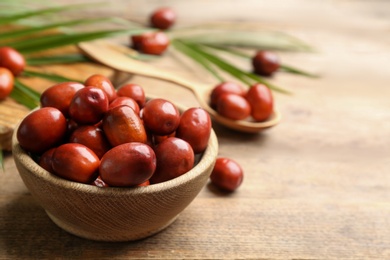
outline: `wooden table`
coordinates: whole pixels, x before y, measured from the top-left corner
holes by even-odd
[[[220,144],[220,155],[232,158],[241,164],[245,172],[244,184],[233,194],[224,194],[208,185],[172,225],[163,232],[142,241],[123,243],[106,243],[89,241],[68,234],[52,223],[28,192],[17,173],[11,154],[5,154],[5,172],[0,172],[0,259],[128,259],[132,258],[187,259],[390,259],[390,247],[390,66],[390,6],[388,1],[312,1],[308,0],[286,1],[221,1],[176,1],[163,1],[178,10],[182,25],[210,21],[230,21],[255,23],[289,33],[307,42],[319,51],[315,53],[280,53],[283,62],[322,74],[321,79],[310,79],[279,73],[272,81],[295,92],[292,96],[275,94],[276,103],[283,115],[281,124],[261,134],[255,135],[243,135],[214,125]],[[115,1],[96,13],[89,11],[88,16],[109,14],[144,21],[147,14],[161,3],[157,1]],[[130,79],[144,86],[147,92],[169,98],[187,106],[196,106],[197,102],[190,93],[174,85],[140,77]],[[195,72],[179,66],[168,58],[160,63],[184,75],[204,78],[204,71],[192,68]]]

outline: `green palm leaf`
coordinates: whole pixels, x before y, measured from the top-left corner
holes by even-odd
[[[14,84],[14,88],[10,95],[11,98],[30,109],[33,109],[37,107],[39,103],[40,99],[40,94],[31,88],[22,83],[18,80],[16,79]]]
[[[47,14],[51,14],[59,12],[61,12],[69,10],[89,7],[92,5],[90,4],[74,4],[76,5],[60,6],[54,7],[37,10],[23,12],[8,16],[0,17],[0,25],[8,24],[24,19],[32,17],[35,17]]]
[[[183,34],[172,32],[172,38],[181,39],[189,42],[206,45],[226,46],[230,46],[262,49],[288,51],[314,51],[311,47],[304,43],[286,34],[278,32],[239,30],[229,29],[231,30],[207,30],[196,33],[188,34]]]
[[[56,82],[65,82],[69,81],[74,82],[78,82],[82,83],[83,82],[82,80],[74,79],[62,76],[57,74],[49,73],[43,73],[32,71],[26,70],[23,72],[23,76],[33,77],[37,77],[49,80]]]
[[[316,78],[319,77],[318,75],[308,72],[305,71],[292,66],[291,65],[281,64],[280,69],[282,71],[290,73],[308,77],[312,78]],[[205,45],[208,47],[223,51],[234,55],[240,57],[247,59],[251,59],[253,57],[252,56],[248,54],[241,51],[239,51],[230,47],[213,45]]]
[[[189,48],[185,43],[184,45],[182,41],[174,40],[173,39],[172,43],[174,47],[185,54],[196,62],[202,66],[209,72],[218,80],[221,82],[225,81],[225,80],[217,71],[207,59],[201,56],[191,48]]]
[[[63,54],[51,56],[37,56],[35,53],[74,44],[81,42],[124,35],[139,34],[153,29],[145,28],[138,24],[127,21],[123,19],[113,18],[83,19],[69,20],[59,13],[77,9],[96,7],[96,3],[90,3],[61,6],[53,6],[49,0],[36,0],[44,4],[52,6],[38,10],[29,6],[30,0],[1,0],[0,7],[0,30],[2,25],[6,25],[0,36],[0,46],[10,46],[21,52],[25,57],[28,65],[33,66],[46,65],[56,63],[69,63],[91,61],[81,54]],[[258,75],[240,69],[218,55],[213,50],[217,49],[229,52],[234,55],[245,57],[239,52],[231,47],[237,47],[291,51],[312,51],[311,47],[289,35],[279,32],[252,30],[229,25],[230,26],[212,26],[187,28],[168,31],[174,47],[200,65],[220,81],[225,81],[223,77],[223,71],[250,86],[255,82],[263,83],[273,90],[288,94],[288,91],[272,84]],[[15,100],[30,108],[35,108],[39,103],[40,94],[16,79],[14,89],[11,95]],[[107,20],[123,25],[125,29],[110,29],[78,32],[76,26],[91,23],[99,23]],[[79,81],[54,74],[31,71],[25,71],[23,76],[44,78],[55,82],[72,81]],[[280,70],[292,73],[309,76],[313,75],[288,65],[283,64]],[[136,53],[138,54],[130,56],[135,59],[146,60],[155,59],[155,56]],[[41,34],[52,29],[62,29],[48,35]],[[10,30],[7,26],[16,24],[20,24],[18,29]],[[22,24],[27,25],[23,28],[19,28]],[[5,9],[10,12],[1,12]]]
[[[9,39],[14,39],[18,37],[27,36],[31,35],[35,33],[40,33],[46,31],[50,29],[53,29],[61,27],[67,27],[85,24],[91,23],[102,22],[106,21],[110,18],[99,18],[97,19],[81,19],[55,23],[49,24],[43,26],[39,26],[30,28],[26,28],[17,30],[13,30],[0,34],[0,40]]]
[[[59,34],[32,39],[28,40],[19,41],[11,43],[7,43],[7,46],[13,47],[19,51],[23,54],[31,53],[69,45],[76,44],[83,41],[89,41],[102,38],[113,37],[124,34],[140,33],[146,30],[140,29],[115,29],[113,30],[108,30],[88,32],[84,32],[67,35]]]
[[[263,78],[252,73],[249,73],[238,68],[221,58],[206,50],[205,50],[204,46],[197,44],[191,43],[187,43],[183,41],[181,42],[195,51],[200,55],[207,59],[218,67],[222,70],[226,72],[240,80],[247,85],[251,85],[255,82],[259,82],[264,84],[272,90],[287,94],[290,94],[290,92],[286,90],[272,84]]]
[[[281,64],[280,69],[282,71],[290,73],[295,74],[312,78],[316,78],[320,77],[319,75],[312,73],[310,73],[292,66],[291,65]]]
[[[54,64],[63,64],[81,62],[83,62],[92,61],[83,55],[78,53],[73,53],[75,54],[56,55],[50,56],[29,57],[25,58],[28,65],[33,66],[45,65]]]

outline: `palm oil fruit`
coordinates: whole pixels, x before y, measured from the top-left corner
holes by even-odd
[[[201,153],[206,149],[211,132],[212,125],[210,116],[204,109],[200,108],[190,108],[183,112],[181,116],[179,125],[176,131],[176,137],[180,138],[188,142],[191,146],[195,154]]]
[[[14,87],[14,77],[12,73],[9,69],[2,67],[0,67],[0,100],[2,100],[8,97],[12,91]]]
[[[69,180],[82,183],[88,184],[95,180],[99,174],[98,170],[100,163],[98,156],[90,149],[82,144],[74,143],[67,143],[61,145],[54,150],[52,157],[52,165],[54,173],[63,178]]]
[[[104,91],[100,88],[94,87],[84,87],[77,91],[74,95],[69,106],[69,116],[75,121],[79,124],[95,124],[99,122],[107,111],[109,107],[109,103],[108,98]]]
[[[279,69],[280,65],[280,62],[278,57],[275,53],[268,51],[258,51],[252,59],[252,63],[253,67],[255,73],[264,76],[270,76]]]
[[[10,70],[14,76],[17,76],[22,73],[25,68],[26,64],[26,62],[24,56],[19,52],[15,49],[7,46],[2,46],[4,47],[0,47],[0,67],[4,67]]]
[[[156,98],[151,100],[146,103],[143,109],[143,120],[146,128],[156,135],[168,135],[174,132],[178,126],[180,122],[180,114],[178,110],[174,104],[167,100],[159,98]]]
[[[192,148],[189,143],[179,138],[171,137],[158,144],[154,150],[156,155],[157,162],[156,171],[152,176],[150,180],[151,183],[158,183],[170,180],[174,178],[178,177],[187,172],[193,167],[194,163],[194,153]]]
[[[139,185],[149,180],[155,171],[156,167],[156,157],[152,148],[144,143],[134,142],[121,144],[115,147],[106,153],[102,158],[99,171],[101,179],[110,186],[115,186],[119,187],[128,186],[126,187]]]
[[[133,35],[131,38],[132,42],[132,46],[134,49],[139,51],[145,54],[154,55],[162,55],[167,49],[170,43],[170,40],[168,36],[163,32],[148,32],[138,35]]]
[[[41,107],[54,107],[60,110],[65,116],[69,116],[69,110],[70,104],[76,92],[82,88],[84,88],[83,84],[75,82],[62,82],[64,83],[59,83],[52,86],[46,89],[41,95],[40,99]]]
[[[216,162],[210,177],[211,182],[217,187],[223,190],[231,192],[235,191],[242,183],[243,179],[243,171],[240,165],[235,161],[231,159],[223,157],[219,157],[221,158],[217,158]]]
[[[27,151],[32,153],[41,154],[62,142],[67,130],[67,124],[65,116],[58,109],[50,107],[46,107],[34,111],[27,115],[21,122],[17,131],[17,138],[21,147]]]
[[[84,83],[85,86],[91,86],[99,88],[103,90],[107,96],[108,98],[109,103],[113,101],[116,97],[117,96],[116,91],[111,81],[106,76],[99,74],[94,74],[86,79]]]
[[[102,121],[102,128],[110,143],[113,147],[122,144],[131,142],[135,142],[146,143],[147,139],[145,128],[140,118],[132,108],[123,104],[122,106],[115,107],[107,111]]]
[[[255,121],[264,121],[268,119],[272,115],[273,111],[273,97],[272,93],[268,87],[263,84],[257,83],[252,86],[248,91],[245,97],[249,103],[251,107],[251,115]]]
[[[157,28],[163,30],[169,29],[175,24],[177,17],[176,13],[172,8],[166,7],[161,7],[153,12],[150,17],[150,23],[152,27]]]
[[[34,110],[22,120],[17,131],[17,138],[21,147],[35,159],[38,165],[47,171],[66,180],[95,186],[100,188],[119,187],[143,187],[171,180],[189,172],[199,161],[203,153],[207,148],[212,130],[210,115],[202,108],[194,107],[180,112],[175,104],[162,98],[152,98],[147,100],[143,88],[139,85],[132,83],[127,84],[116,90],[104,76],[96,74],[89,77],[84,83],[68,82],[59,83],[48,88],[41,94],[41,106]]]

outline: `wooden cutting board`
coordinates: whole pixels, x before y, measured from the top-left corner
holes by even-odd
[[[90,76],[94,74],[101,74],[107,76],[113,81],[114,85],[118,85],[124,83],[129,77],[129,75],[125,75],[103,66],[94,63],[84,62],[86,63],[81,63],[53,65],[48,65],[37,67],[29,67],[26,69],[42,72],[55,73],[69,78],[83,81]],[[0,102],[0,148],[9,151],[11,150],[11,138],[16,125],[23,119],[30,110],[22,105],[16,102],[12,98],[8,98]],[[20,77],[20,81],[41,93],[46,89],[56,83],[51,81],[35,77],[27,78]],[[68,48],[64,49],[59,49],[54,52],[60,53],[77,51],[77,48]]]

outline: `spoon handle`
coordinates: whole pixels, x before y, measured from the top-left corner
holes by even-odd
[[[193,92],[198,97],[199,101],[204,102],[204,93],[211,88],[207,85],[196,83],[173,73],[134,59],[127,57],[126,54],[132,54],[130,49],[128,47],[104,41],[97,41],[93,42],[85,42],[79,43],[79,47],[86,55],[95,60],[113,68],[121,71],[171,82],[186,88]]]
[[[269,120],[262,122],[255,122],[247,120],[231,120],[220,115],[208,105],[208,101],[211,87],[203,84],[196,83],[165,70],[157,68],[146,63],[131,58],[125,55],[129,51],[118,50],[118,48],[128,48],[124,46],[115,45],[105,42],[83,42],[78,44],[79,48],[85,55],[98,62],[116,70],[138,75],[154,78],[174,83],[184,87],[192,91],[195,95],[201,107],[202,107],[208,111],[211,117],[221,124],[227,127],[238,131],[250,133],[256,133],[273,126],[279,122],[280,118],[280,114],[275,110]]]

